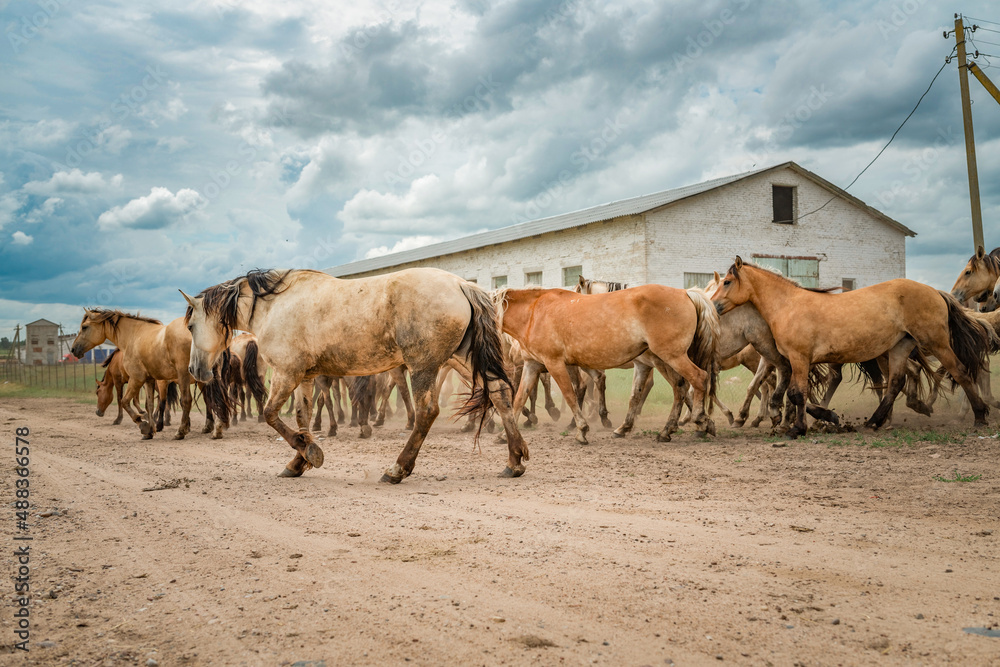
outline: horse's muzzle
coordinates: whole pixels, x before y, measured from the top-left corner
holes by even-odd
[[[721,315],[722,314],[724,309],[724,305],[721,303],[716,302],[714,304],[717,314]]]

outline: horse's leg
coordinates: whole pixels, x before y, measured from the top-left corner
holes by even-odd
[[[212,403],[211,392],[205,390],[205,386],[204,383],[199,383],[201,390],[202,398],[204,399],[206,420],[201,433],[209,433],[213,431],[215,426],[215,421],[214,412],[212,408]]]
[[[639,411],[641,396],[647,380],[648,375],[652,372],[652,367],[636,361],[633,365],[634,371],[632,387],[629,400],[629,406],[624,420],[621,426],[612,433],[613,437],[618,438],[623,437],[629,433],[634,427],[634,423]]]
[[[777,428],[782,422],[784,410],[785,397],[792,378],[792,367],[786,358],[780,357],[776,366],[776,382],[770,398],[769,404],[772,426],[772,430]]]
[[[123,413],[122,400],[124,383],[116,380],[114,382],[118,408],[118,413],[117,417],[113,422],[114,426],[120,424],[123,418]]]
[[[640,416],[645,403],[652,389],[654,382],[654,374],[650,373],[647,378],[646,382],[642,389],[642,392],[640,397],[636,416]]]
[[[713,399],[715,405],[720,408],[727,419],[730,426],[734,425],[734,417],[731,411],[718,397],[719,396],[714,396]]]
[[[528,447],[517,427],[517,416],[519,412],[509,384],[496,379],[490,381],[485,389],[493,407],[499,415],[504,429],[504,439],[508,445],[508,464],[499,476],[505,478],[513,478],[523,475],[525,468],[523,461],[529,460]],[[472,379],[472,370],[469,362],[453,356],[450,362],[471,385]],[[525,374],[528,380],[535,383],[542,366],[536,362],[525,362]],[[526,386],[522,384],[518,391],[522,407],[524,399],[520,391]]]
[[[315,409],[315,417],[311,427],[313,431],[322,431],[322,415],[324,406],[327,402],[327,395],[325,387],[327,381],[318,377],[314,380],[313,401]]]
[[[311,467],[321,467],[324,460],[323,451],[313,440],[308,430],[292,430],[280,418],[283,406],[301,382],[301,378],[279,373],[276,369],[272,375],[271,388],[264,410],[265,422],[277,431],[296,452],[293,458],[279,475],[283,477],[298,477]]]
[[[768,415],[770,403],[770,399],[776,379],[772,373],[761,385],[760,390],[760,398],[757,418],[752,421],[751,426],[756,429],[760,424]]]
[[[917,343],[913,338],[906,336],[901,340],[883,356],[887,368],[885,374],[887,381],[878,407],[864,425],[876,429],[880,428],[886,421],[891,419],[893,405],[906,380],[905,367],[910,354]],[[884,363],[880,357],[880,366]]]
[[[578,381],[579,392],[574,385],[567,365],[561,361],[545,365],[552,378],[560,389],[573,414],[573,423],[577,432],[575,439],[582,444],[589,444],[587,440],[586,435],[590,428],[584,416],[582,406],[582,395],[583,383]],[[519,399],[522,391],[518,391]],[[515,402],[515,408],[519,407]]]
[[[789,359],[791,367],[791,376],[787,391],[788,400],[795,412],[794,424],[786,433],[787,438],[794,439],[807,433],[806,416],[806,397],[808,393],[808,378],[811,365],[810,360],[801,354]]]
[[[828,364],[829,372],[829,380],[823,398],[820,403],[820,407],[828,408],[833,396],[837,390],[842,381],[843,375],[843,364],[835,363]]]
[[[592,395],[596,403],[597,413],[604,427],[612,429],[613,425],[610,420],[606,404],[606,374],[604,371],[592,369],[582,369],[590,378],[592,382]]]
[[[160,429],[156,428],[156,394],[155,390],[156,382],[151,378],[147,378],[143,385],[145,392],[145,409],[150,426],[150,438],[152,438],[152,434]]]
[[[757,394],[760,387],[773,371],[775,366],[762,356],[751,382],[748,387],[744,402],[739,410],[738,416],[733,424],[737,427],[742,427],[748,418],[753,399]]]
[[[127,384],[127,388],[123,397],[122,402],[125,410],[134,423],[139,426],[143,439],[151,439],[153,436],[153,428],[147,418],[147,414],[133,408],[141,389],[145,383],[145,378],[140,378],[132,376]]]
[[[576,405],[582,413],[586,391],[586,387],[581,377],[581,373],[579,367],[565,364],[566,376],[569,380],[572,391],[572,393],[563,395],[564,402],[569,402],[572,396],[572,403]],[[576,413],[571,406],[571,411],[574,415],[569,423],[568,428],[577,428],[577,422],[575,416]]]
[[[151,394],[157,394],[156,423],[156,432],[161,432],[164,427],[164,420],[167,404],[166,383],[162,383],[163,390],[159,391],[161,386],[161,382],[150,379],[147,380],[147,391]]]
[[[665,426],[657,435],[657,442],[671,442],[671,435],[678,430],[679,419],[686,401],[690,400],[687,380],[673,368],[657,357],[650,354],[649,358],[655,367],[671,386],[673,398],[673,404]]]
[[[406,443],[395,464],[385,471],[380,481],[397,484],[412,473],[419,450],[430,428],[440,411],[436,398],[436,383],[438,370],[411,370],[412,392],[415,411],[414,427],[409,436]]]
[[[397,396],[401,400],[406,411],[407,417],[406,429],[412,430],[415,423],[415,412],[414,407],[406,378],[406,371],[405,367],[401,366],[397,368],[389,371],[396,384]],[[438,387],[435,383],[435,402],[437,402],[437,393]]]
[[[981,397],[978,387],[966,370],[961,364],[949,345],[940,344],[932,346],[924,345],[939,361],[944,369],[961,385],[972,407],[975,417],[974,425],[978,427],[987,425],[986,417],[988,413],[988,407]],[[980,373],[986,372],[980,368]]]
[[[299,429],[308,431],[312,420],[312,401],[314,386],[314,378],[303,379],[299,386],[295,389],[294,394],[296,401],[296,424]]]
[[[543,389],[545,400],[545,408],[551,419],[556,422],[560,419],[561,415],[559,410],[556,406],[552,396],[551,387],[551,376],[546,372],[540,375],[540,382]]]
[[[182,412],[181,423],[178,430],[173,439],[178,440],[183,439],[190,430],[191,427],[190,414],[193,402],[191,391],[191,377],[185,372],[182,377],[178,377],[178,387]]]

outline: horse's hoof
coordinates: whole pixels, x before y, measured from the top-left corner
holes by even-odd
[[[372,429],[370,425],[364,424],[366,425],[361,426],[360,433],[360,438],[365,439],[370,438],[372,434]]]
[[[511,469],[508,465],[497,477],[504,478],[515,478],[519,477],[523,475],[525,470],[523,466],[519,466],[515,469]]]
[[[280,477],[298,477],[302,475],[303,471],[296,472],[286,467],[277,475]]]
[[[214,432],[211,437],[211,439],[222,439],[223,436],[221,432]]]
[[[384,418],[380,417],[379,418],[378,417],[374,423],[374,427],[379,427],[383,426],[385,421]]]
[[[590,444],[586,437],[578,435],[575,439],[579,444],[584,445],[588,445]]]
[[[730,424],[736,428],[742,428],[745,424],[745,419],[736,419]]]
[[[547,408],[547,411],[550,417],[553,421],[558,421],[561,417],[561,413],[559,409],[554,407],[550,407],[552,408]]]
[[[311,430],[315,432],[319,432],[322,431],[322,427],[321,423],[314,423]]]
[[[612,432],[612,437],[617,439],[620,438],[624,438],[627,434],[616,430]]]
[[[333,437],[337,435],[337,429],[335,425],[329,429],[327,433],[327,437]]]
[[[139,426],[141,434],[145,437],[147,435],[151,437],[153,431],[151,426],[148,422],[140,422]]]
[[[728,420],[730,426],[732,426],[735,424],[735,420],[733,416],[731,414],[727,414],[726,416]]]
[[[974,428],[985,428],[989,426],[988,422],[985,420],[980,420],[976,419],[974,423]]]
[[[602,425],[606,428],[613,428],[613,424],[607,417],[603,416],[601,418]]]
[[[465,425],[459,431],[464,433],[473,431],[475,428],[475,424],[471,421],[467,421]]]
[[[491,418],[486,422],[485,429],[487,433],[491,433],[495,432],[496,428],[495,422]]]
[[[394,477],[390,476],[386,473],[384,473],[378,482],[383,483],[399,484],[402,480],[404,476]]]
[[[176,433],[173,437],[174,440],[182,440],[186,437],[184,433]]]
[[[122,421],[122,420],[120,417],[112,422],[114,426],[115,425],[120,425]]]
[[[709,418],[706,422],[704,431],[703,432],[704,434],[709,435],[716,436],[716,427],[714,421]]]
[[[412,431],[414,428],[414,421],[411,420],[406,422],[405,430]]]
[[[659,432],[656,437],[657,441],[662,443],[671,442],[671,436],[668,434],[665,435]]]
[[[322,467],[324,460],[324,452],[316,443],[310,442],[302,453],[303,458],[311,465],[316,468]]]
[[[265,421],[265,417],[264,419],[263,415],[259,415],[257,420],[259,424],[260,423],[264,423]]]

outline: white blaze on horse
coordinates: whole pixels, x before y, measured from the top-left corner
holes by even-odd
[[[321,466],[325,456],[308,431],[311,401],[306,401],[307,411],[298,431],[291,430],[279,417],[280,408],[300,383],[305,396],[312,396],[312,379],[318,375],[352,376],[377,374],[404,365],[410,370],[416,414],[415,426],[395,464],[386,471],[381,480],[398,483],[412,472],[419,449],[439,412],[435,388],[438,371],[447,363],[467,377],[475,390],[464,410],[485,417],[492,404],[499,411],[507,436],[510,457],[502,476],[515,477],[523,474],[528,451],[513,417],[510,384],[502,363],[499,331],[492,301],[481,288],[445,271],[434,269],[411,269],[369,278],[343,280],[312,270],[268,271],[259,270],[204,290],[198,297],[185,296],[189,304],[187,319],[192,335],[192,374],[204,378],[236,329],[253,332],[258,338],[260,355],[273,369],[270,392],[264,411],[265,419],[297,452],[280,475],[297,477],[310,468]]]
[[[888,386],[877,409],[866,425],[879,428],[890,415],[894,400],[905,384],[907,361],[915,347],[936,357],[947,371],[964,389],[972,405],[977,426],[985,425],[988,408],[981,398],[976,382],[991,344],[990,332],[966,312],[952,295],[911,280],[897,279],[841,294],[821,293],[802,288],[792,281],[761,267],[745,263],[738,256],[712,297],[721,315],[744,303],[754,304],[770,328],[779,352],[790,362],[792,373],[789,397],[796,406],[796,424],[787,434],[793,438],[806,433],[805,410],[809,371],[813,363],[857,363],[887,355]]]

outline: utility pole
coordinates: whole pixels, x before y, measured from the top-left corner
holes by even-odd
[[[954,33],[956,41],[962,103],[964,132],[966,148],[974,243],[974,252],[980,247],[985,248],[982,221],[979,186],[968,77],[968,63],[965,44],[965,31],[963,19],[959,14],[955,14],[955,26]]]

